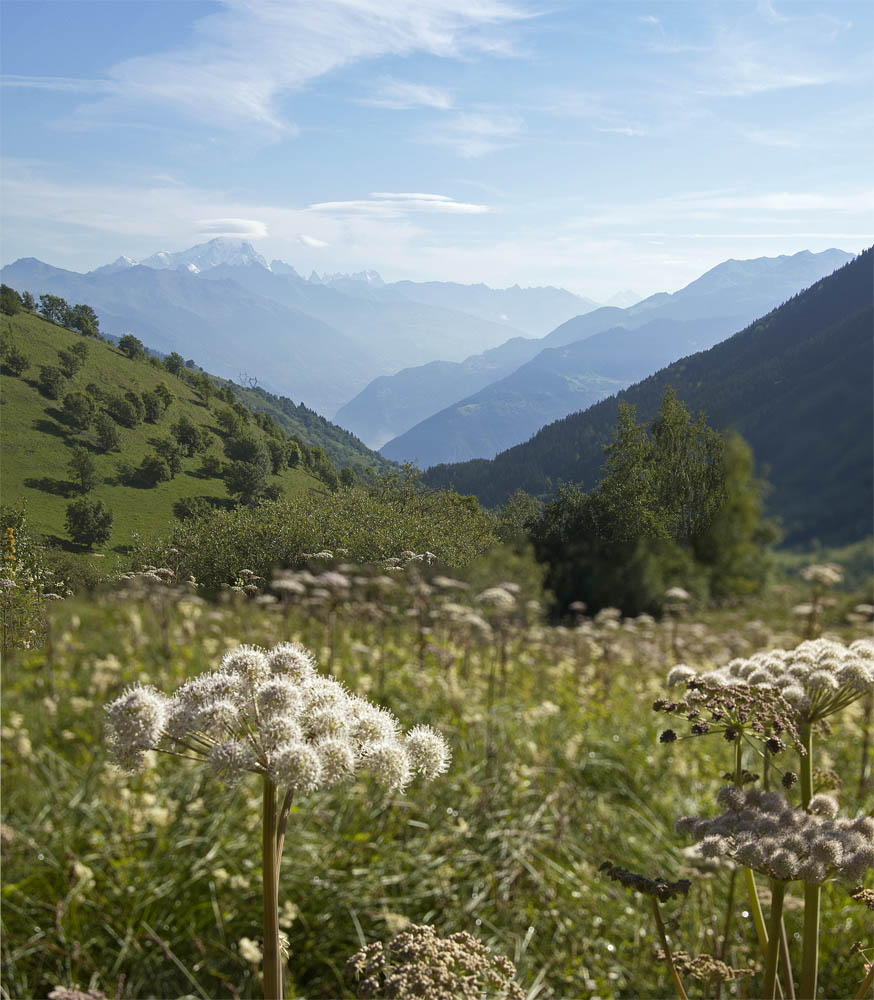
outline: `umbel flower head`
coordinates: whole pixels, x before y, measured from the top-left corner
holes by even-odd
[[[486,945],[466,932],[455,933],[446,938],[440,937],[432,925],[412,925],[385,945],[380,942],[369,944],[349,959],[347,969],[356,979],[358,996],[363,998],[376,997],[401,1000],[478,1000],[485,996],[499,1000],[522,1000],[524,992],[515,980],[516,970],[510,959],[492,954]]]
[[[243,645],[225,655],[218,669],[187,680],[169,697],[151,687],[133,686],[107,706],[106,737],[113,759],[127,771],[141,768],[146,750],[163,751],[203,761],[213,773],[231,784],[250,772],[268,776],[276,785],[304,794],[350,779],[363,768],[391,790],[402,790],[417,773],[428,781],[448,769],[451,754],[443,737],[429,726],[417,726],[403,736],[398,720],[386,710],[348,692],[338,681],[317,672],[310,653],[299,644],[283,643],[269,650]]]
[[[874,639],[860,639],[847,646],[837,641],[821,638],[803,642],[793,650],[776,649],[757,653],[747,659],[734,659],[725,667],[699,674],[686,667],[674,667],[667,677],[669,686],[680,683],[703,685],[708,688],[733,688],[742,687],[774,689],[790,704],[802,722],[811,723],[832,715],[874,689]]]
[[[801,880],[814,885],[830,879],[841,879],[858,883],[874,865],[874,818],[864,815],[851,819],[837,817],[838,803],[829,796],[820,794],[813,797],[806,809],[796,809],[779,794],[758,789],[745,790],[732,785],[721,789],[716,799],[726,810],[714,818],[687,816],[676,821],[676,833],[689,835],[699,842],[704,857],[730,857],[745,866],[780,881]]]

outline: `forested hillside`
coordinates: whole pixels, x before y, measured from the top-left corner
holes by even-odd
[[[4,288],[0,333],[2,348],[2,392],[3,504],[27,503],[30,525],[53,540],[69,547],[68,509],[71,503],[94,510],[97,504],[111,517],[106,537],[94,536],[97,548],[129,546],[134,535],[165,529],[175,516],[311,490],[325,492],[353,474],[337,470],[322,448],[302,437],[290,438],[268,412],[255,413],[238,400],[236,390],[186,366],[180,355],[171,355],[163,362],[147,355],[137,338],[125,337],[116,345],[65,327],[19,307],[16,294]]]
[[[720,345],[681,360],[613,397],[546,427],[526,443],[505,451],[493,460],[434,466],[424,476],[431,486],[452,485],[463,493],[474,493],[489,507],[502,503],[519,487],[534,495],[549,496],[561,482],[578,482],[588,489],[596,484],[620,399],[637,406],[638,417],[651,420],[668,385],[691,410],[702,411],[715,428],[738,430],[752,447],[760,469],[766,471],[774,487],[767,507],[782,517],[786,543],[817,539],[831,543],[851,541],[871,532],[872,490],[872,253],[870,249]]]

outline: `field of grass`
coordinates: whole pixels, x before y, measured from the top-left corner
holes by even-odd
[[[243,642],[267,646],[292,638],[314,650],[321,668],[396,713],[406,727],[425,722],[441,731],[454,751],[449,773],[391,796],[366,780],[302,798],[292,808],[280,888],[281,925],[288,937],[288,997],[354,997],[345,961],[363,943],[388,939],[409,923],[433,923],[443,935],[466,929],[515,963],[527,998],[668,997],[673,991],[664,963],[659,963],[650,902],[597,872],[606,859],[646,875],[691,880],[689,895],[663,905],[673,949],[721,955],[733,968],[754,971],[720,987],[722,997],[760,997],[762,961],[742,883],[730,865],[703,858],[672,827],[681,814],[716,812],[715,795],[732,766],[733,748],[718,733],[662,745],[658,736],[669,720],[651,711],[652,700],[666,695],[665,672],[679,659],[701,671],[761,648],[794,648],[806,622],[789,611],[803,592],[786,588],[756,606],[689,613],[664,623],[605,615],[564,628],[545,627],[523,593],[504,617],[474,597],[483,583],[481,566],[470,591],[433,576],[426,587],[415,569],[389,576],[348,568],[346,587],[318,579],[290,600],[230,593],[219,605],[146,577],[91,599],[55,603],[48,645],[10,658],[3,666],[3,996],[43,997],[57,984],[98,988],[111,997],[258,998],[259,962],[243,939],[260,939],[260,786],[254,778],[228,789],[193,762],[162,756],[132,779],[109,765],[103,739],[103,705],[138,680],[169,691],[184,678],[216,666],[225,651]],[[871,762],[861,752],[872,734],[862,701],[854,702],[817,735],[817,767],[848,815],[874,808]],[[871,942],[871,913],[848,898],[848,886],[830,881],[823,890],[820,997],[853,997],[866,973],[853,941]],[[870,625],[846,618],[859,595],[844,594],[826,612],[825,633],[846,642],[871,632]],[[800,962],[802,883],[792,882],[784,911],[793,963]],[[718,997],[715,986],[687,979],[689,997]],[[799,766],[790,750],[773,762],[781,770]],[[761,762],[749,745],[743,764],[759,772]],[[730,892],[735,899],[728,924],[723,916]]]
[[[73,548],[64,525],[66,505],[77,493],[68,468],[72,445],[79,443],[92,450],[101,480],[91,497],[103,502],[114,514],[113,536],[100,552],[120,552],[130,546],[135,533],[145,536],[165,530],[173,518],[173,503],[186,497],[203,496],[220,503],[231,501],[222,479],[203,477],[199,471],[204,455],[223,456],[215,412],[226,404],[214,399],[207,407],[192,387],[166,371],[141,360],[131,360],[112,345],[85,337],[26,313],[0,317],[0,336],[12,336],[31,363],[21,378],[0,374],[0,436],[3,458],[2,503],[26,501],[31,527],[47,536],[47,541]],[[66,391],[82,390],[91,382],[107,393],[151,391],[163,381],[176,398],[158,424],[142,423],[133,429],[121,428],[121,452],[98,453],[93,432],[77,432],[63,421],[62,400],[47,399],[36,384],[39,365],[57,365],[58,351],[84,341],[90,350],[84,367],[69,381]],[[117,465],[121,458],[137,466],[154,448],[154,439],[170,436],[170,426],[184,416],[214,432],[213,443],[206,453],[183,460],[183,470],[172,479],[147,489],[116,482]],[[307,490],[325,491],[325,485],[302,468],[288,469],[270,479],[290,495]]]

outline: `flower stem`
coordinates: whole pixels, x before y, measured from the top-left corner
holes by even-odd
[[[263,955],[263,986],[265,1000],[282,1000],[282,974],[279,944],[278,903],[278,885],[279,867],[277,853],[277,792],[275,784],[265,775],[263,779],[262,848],[263,882],[263,928],[264,932]]]
[[[780,929],[786,883],[775,879],[770,879],[771,895],[771,909],[769,921],[769,940],[766,961],[763,994],[766,1000],[776,1000],[777,972],[780,949]]]
[[[768,936],[758,895],[754,875],[751,869],[744,867],[744,876],[750,908],[752,913],[762,956],[766,958],[768,949]],[[735,755],[734,782],[737,787],[742,787],[743,783],[742,752],[742,736],[739,732],[735,741]]]
[[[855,997],[854,1000],[863,1000],[868,992],[874,984],[874,963],[872,963],[869,968],[865,979]]]
[[[820,915],[821,889],[819,885],[805,884],[804,896],[803,944],[801,977],[799,993],[801,1000],[815,1000],[817,987],[818,969],[818,950]],[[809,722],[803,724],[800,728],[801,741],[806,753],[800,756],[800,778],[802,807],[807,808],[813,795],[813,739],[812,726]]]
[[[659,935],[661,941],[665,956],[676,990],[680,1000],[689,1000],[682,982],[674,964],[671,950],[668,941],[665,926],[660,911],[658,899],[652,895],[652,900],[653,910]]]

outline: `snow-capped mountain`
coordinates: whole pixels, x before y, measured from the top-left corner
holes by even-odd
[[[94,269],[88,273],[95,275],[100,274],[112,274],[126,270],[131,267],[135,266],[138,262],[132,258],[122,255],[113,262]]]
[[[156,269],[186,270],[193,273],[198,273],[222,265],[239,266],[258,265],[269,271],[266,259],[254,249],[249,242],[240,238],[217,237],[205,243],[197,245],[185,251],[175,252],[160,251],[141,261],[141,265]]]

